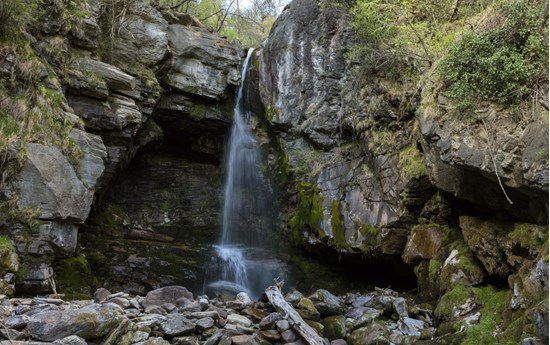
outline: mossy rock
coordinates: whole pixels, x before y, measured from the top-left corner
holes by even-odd
[[[292,237],[294,244],[302,243],[304,239],[303,236],[304,232],[314,235],[317,235],[320,239],[327,236],[321,227],[321,223],[323,219],[322,199],[319,194],[319,190],[316,184],[303,182],[299,184],[298,193],[299,199],[297,209],[290,221],[290,225],[292,232]]]
[[[441,268],[442,263],[436,259],[429,260],[424,260],[414,267],[414,272],[417,277],[417,282],[419,294],[422,298],[431,301],[435,301],[439,296],[440,289],[438,276]]]
[[[486,280],[487,276],[481,264],[470,251],[466,244],[461,240],[452,243],[449,247],[451,252],[445,261],[446,263],[440,270],[438,279],[440,290],[443,293],[450,290],[457,284],[468,286],[478,285]]]
[[[344,339],[346,334],[345,317],[341,315],[331,316],[327,317],[320,322],[324,327],[323,336],[331,341],[337,339]]]
[[[306,298],[302,298],[299,302],[297,306],[297,311],[304,320],[320,321],[320,313],[315,307],[313,303],[310,299]]]
[[[6,273],[10,272],[14,273],[18,271],[19,267],[19,258],[13,245],[10,239],[6,236],[0,236],[0,276],[4,276]]]
[[[459,306],[463,305],[469,301],[473,303],[473,292],[471,288],[460,284],[453,287],[454,288],[443,295],[439,301],[436,308],[434,313],[437,318],[442,321],[448,320],[453,321],[458,317],[460,313],[456,308]]]
[[[54,269],[56,276],[56,281],[59,291],[64,293],[71,297],[77,298],[90,297],[94,289],[98,287],[98,281],[92,272],[86,256],[82,255],[83,254],[70,258],[55,261]]]

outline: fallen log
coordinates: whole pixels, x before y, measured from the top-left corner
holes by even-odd
[[[286,302],[278,285],[273,285],[268,287],[265,291],[266,296],[275,309],[287,320],[295,332],[309,345],[327,345],[330,343],[318,335],[316,331],[306,323],[294,308]]]

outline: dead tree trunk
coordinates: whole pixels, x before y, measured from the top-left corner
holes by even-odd
[[[308,345],[329,345],[328,341],[319,336],[315,330],[307,324],[293,307],[285,301],[280,289],[276,284],[267,288],[265,292],[268,299],[273,306],[282,316],[286,318],[295,332],[299,334]]]

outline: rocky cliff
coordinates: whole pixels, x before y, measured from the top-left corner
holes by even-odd
[[[38,293],[59,290],[76,293],[90,293],[91,286],[97,283],[93,274],[81,274],[96,269],[119,276],[122,282],[141,281],[145,283],[134,288],[140,290],[172,282],[195,278],[207,256],[199,253],[199,245],[190,249],[192,242],[215,238],[219,221],[221,173],[219,167],[225,130],[230,125],[233,93],[240,80],[239,70],[243,49],[210,32],[188,17],[162,13],[140,0],[126,4],[124,22],[108,18],[98,2],[84,2],[79,5],[80,17],[69,16],[62,3],[36,28],[29,31],[28,56],[5,48],[2,57],[2,77],[11,80],[14,87],[2,89],[8,97],[26,86],[20,80],[18,69],[30,59],[46,71],[34,81],[55,96],[62,113],[59,121],[73,121],[66,138],[74,154],[53,143],[29,140],[16,142],[10,149],[3,181],[5,219],[1,231],[12,241],[19,260],[9,254],[2,272],[4,293],[12,294],[14,285],[18,293]],[[152,141],[156,142],[153,148],[132,159],[140,149]],[[187,260],[188,272],[183,274],[180,268],[169,266]],[[95,202],[93,217],[88,218]]]
[[[314,252],[324,248],[359,261],[377,262],[383,267],[393,260],[405,262],[415,271],[419,295],[438,302],[436,314],[442,325],[441,335],[467,325],[474,333],[487,326],[495,307],[498,315],[491,325],[501,327],[500,338],[510,340],[531,335],[547,339],[548,331],[540,322],[547,319],[548,264],[547,260],[548,182],[548,111],[543,102],[529,101],[512,110],[489,104],[477,106],[475,119],[454,110],[452,100],[447,97],[432,67],[422,78],[396,77],[395,71],[371,70],[347,54],[355,41],[346,4],[310,0],[295,0],[282,12],[262,50],[260,69],[260,92],[266,108],[266,118],[276,132],[282,157],[273,168],[288,173],[290,182],[285,186],[289,200],[281,225],[297,242]],[[482,300],[480,286],[494,283],[508,295],[496,306]]]

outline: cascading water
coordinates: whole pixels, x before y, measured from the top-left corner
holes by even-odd
[[[249,126],[252,114],[245,109],[245,91],[248,66],[254,49],[250,49],[244,62],[242,71],[241,82],[235,102],[233,124],[226,154],[226,177],[224,195],[223,224],[220,244],[214,246],[217,253],[220,273],[217,281],[208,285],[211,290],[236,292],[245,291],[253,297],[258,297],[261,291],[276,277],[281,275],[281,265],[279,261],[273,258],[267,247],[266,238],[266,232],[271,230],[267,224],[261,221],[269,217],[268,205],[272,203],[269,190],[266,185],[266,180],[261,171],[262,162],[257,142]]]

